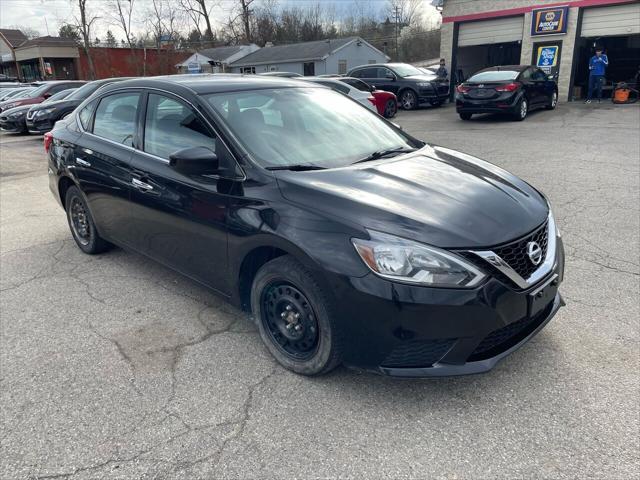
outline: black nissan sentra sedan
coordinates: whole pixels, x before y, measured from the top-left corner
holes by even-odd
[[[555,109],[558,98],[558,88],[553,76],[548,75],[537,67],[525,65],[512,65],[491,67],[478,72],[456,88],[456,109],[461,119],[470,120],[473,114],[490,113],[505,113],[510,115],[516,120],[521,121],[525,119],[530,111],[541,108]]]
[[[65,209],[73,238],[83,252],[96,255],[114,245],[142,253],[219,292],[235,304],[252,313],[264,343],[281,365],[306,376],[328,372],[340,363],[395,376],[439,376],[484,372],[530,339],[548,323],[563,303],[558,288],[564,273],[563,245],[549,203],[537,189],[498,167],[467,154],[420,142],[354,101],[327,88],[290,79],[249,76],[188,75],[123,81],[99,90],[45,137],[52,193]]]

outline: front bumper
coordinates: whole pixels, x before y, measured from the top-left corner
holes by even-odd
[[[437,102],[442,103],[449,98],[449,85],[440,84],[434,86],[431,88],[420,88],[418,92],[418,101],[420,104]]]
[[[35,118],[31,119],[26,119],[26,126],[29,132],[33,134],[42,134],[48,132],[53,129],[54,123],[48,118],[40,119]]]
[[[390,282],[372,274],[355,278],[334,278],[331,286],[337,297],[337,308],[344,348],[343,356],[346,365],[393,376],[414,377],[461,375],[486,372],[502,359],[526,343],[550,321],[564,303],[557,289],[563,278],[564,264],[564,252],[559,237],[555,267],[539,283],[526,290],[519,290],[492,276],[476,289],[449,289],[421,287]],[[533,311],[532,299],[539,290],[543,292],[539,297],[544,302]]]
[[[0,119],[0,130],[8,132],[16,133],[20,133],[26,131],[26,129],[24,117],[16,120],[10,119]]]

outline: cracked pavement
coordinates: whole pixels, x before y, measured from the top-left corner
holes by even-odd
[[[638,106],[586,105],[560,105],[555,112],[536,112],[523,122],[512,122],[492,116],[461,122],[452,107],[399,113],[395,121],[417,137],[479,156],[510,170],[545,192],[553,204],[568,255],[565,281],[561,290],[568,304],[538,336],[486,375],[426,380],[395,380],[341,368],[326,377],[307,379],[282,370],[269,356],[249,318],[211,292],[141,256],[116,249],[99,256],[85,256],[73,243],[62,211],[49,192],[41,138],[0,133],[0,479],[68,478],[72,479],[285,478],[488,478],[493,477],[640,478],[640,437],[639,258],[640,110]]]

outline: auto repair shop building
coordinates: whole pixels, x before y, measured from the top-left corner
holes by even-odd
[[[480,69],[497,65],[520,64],[534,64],[557,76],[560,101],[584,98],[589,80],[588,60],[594,53],[596,45],[604,47],[609,59],[605,89],[610,89],[614,83],[634,80],[640,66],[640,0],[567,0],[561,3],[551,0],[442,0],[441,56],[446,59],[451,71],[452,83],[459,83]]]

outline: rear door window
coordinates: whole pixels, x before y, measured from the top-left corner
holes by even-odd
[[[102,98],[96,110],[93,128],[93,134],[110,140],[123,145],[132,146],[136,128],[136,120],[140,94],[130,92],[111,95]]]
[[[143,151],[164,159],[169,159],[170,155],[182,149],[193,147],[205,147],[214,152],[216,151],[216,144],[214,135],[190,106],[176,99],[167,96],[156,94],[149,94],[146,113]]]

